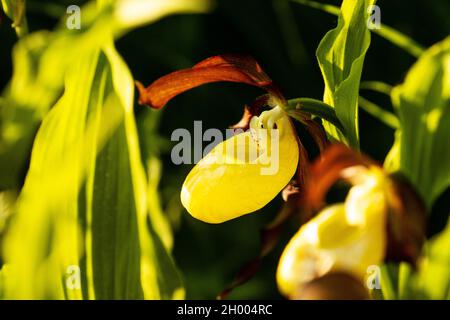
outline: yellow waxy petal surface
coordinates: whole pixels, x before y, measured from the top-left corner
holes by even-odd
[[[277,282],[280,290],[284,295],[289,296],[295,292],[299,286],[332,271],[346,272],[363,282],[368,273],[368,267],[372,265],[380,265],[384,259],[386,244],[385,218],[386,200],[383,191],[382,184],[375,184],[373,179],[369,179],[366,183],[352,187],[344,203],[333,205],[326,208],[302,227],[287,245],[282,255],[277,272]]]
[[[182,204],[193,217],[209,223],[220,223],[255,211],[263,207],[269,202],[287,185],[294,174],[298,163],[298,144],[296,135],[288,117],[284,115],[276,121],[278,130],[266,129],[257,129],[238,134],[219,144],[191,170],[184,183],[181,194]]]

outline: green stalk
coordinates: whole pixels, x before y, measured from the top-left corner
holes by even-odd
[[[413,56],[418,57],[425,51],[424,47],[423,47],[414,40],[402,33],[391,27],[381,24],[381,28],[377,29],[370,30],[387,40],[401,48]],[[313,8],[317,9],[330,14],[338,16],[340,14],[340,10],[338,7],[331,5],[309,0],[291,0],[291,1]]]
[[[389,84],[379,81],[364,81],[360,83],[360,89],[363,90],[369,90],[384,94],[390,96],[393,87]]]
[[[307,114],[318,117],[327,121],[333,124],[337,128],[344,134],[346,133],[342,124],[337,117],[335,112],[333,108],[329,105],[319,100],[314,99],[310,98],[296,98],[294,99],[288,100],[288,106],[286,107],[286,111],[288,115],[297,120],[302,121],[303,119],[303,114]]]
[[[388,126],[394,129],[398,129],[400,125],[399,122],[398,118],[392,113],[385,110],[379,106],[372,102],[360,96],[359,97],[359,106],[368,113],[382,122]]]

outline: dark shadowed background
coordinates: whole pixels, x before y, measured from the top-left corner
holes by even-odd
[[[223,53],[247,53],[252,54],[288,98],[303,97],[322,98],[323,82],[315,56],[315,50],[325,33],[336,26],[337,17],[286,0],[216,0],[214,9],[207,15],[185,15],[171,16],[151,25],[133,31],[117,41],[117,46],[130,68],[135,78],[146,84],[165,74],[177,69],[186,68],[207,57]],[[155,111],[136,105],[136,109],[144,159],[150,153],[162,156],[163,170],[160,189],[164,208],[172,223],[175,234],[174,256],[183,274],[189,299],[212,298],[230,282],[238,269],[257,254],[259,243],[259,230],[274,216],[281,202],[279,197],[263,210],[239,219],[219,225],[209,225],[193,219],[184,211],[179,200],[179,192],[190,165],[175,166],[170,159],[170,134],[176,128],[193,129],[193,120],[202,120],[204,130],[214,127],[224,129],[240,120],[243,105],[253,100],[262,91],[242,85],[220,83],[207,85],[177,97],[162,111]],[[427,47],[441,40],[450,33],[450,0],[420,1],[384,0],[377,3],[381,8],[381,22],[395,28]],[[372,35],[372,42],[366,57],[362,80],[378,80],[393,85],[400,83],[415,58],[376,35]],[[230,298],[280,298],[275,284],[275,271],[282,248],[295,230],[295,220],[287,227],[283,239],[272,254],[263,261],[263,266],[253,279],[232,293]],[[364,112],[360,111],[361,150],[382,162],[393,142],[393,130]],[[59,1],[29,0],[27,17],[30,30],[52,29],[69,4],[83,5],[84,1]],[[4,88],[12,73],[10,52],[17,38],[7,19],[2,18],[0,26],[0,88]],[[430,235],[442,229],[448,212],[450,193],[448,189],[434,207],[429,228]],[[389,97],[364,91],[365,97],[392,111]],[[300,135],[313,156],[316,152],[315,147],[303,131],[299,129]],[[327,1],[338,5],[341,1]]]

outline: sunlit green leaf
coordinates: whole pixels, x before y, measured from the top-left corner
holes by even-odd
[[[158,203],[149,202],[149,190],[154,191],[149,186],[141,159],[139,143],[133,111],[134,99],[134,84],[130,71],[113,46],[114,36],[126,26],[117,21],[118,7],[110,7],[106,4],[99,13],[94,3],[87,5],[82,31],[66,31],[63,25],[58,32],[33,34],[21,40],[15,50],[13,78],[1,101],[0,146],[1,181],[6,185],[15,185],[26,159],[29,145],[33,143],[30,166],[2,246],[5,260],[2,271],[2,285],[6,298],[50,299],[94,299],[182,298],[184,293],[178,272],[168,250],[171,246],[170,229],[161,227],[164,219]],[[157,4],[167,7],[167,2],[156,1],[147,21],[152,21],[164,14],[193,7],[186,1],[177,1],[178,5],[172,9],[159,12]],[[156,172],[149,178],[157,180],[160,173]],[[37,136],[32,139],[39,125]],[[154,193],[151,202],[158,196]]]
[[[450,37],[429,49],[409,71],[403,84],[394,88],[392,92],[392,100],[398,114],[400,123],[400,129],[391,154],[397,149],[398,157],[391,157],[392,161],[397,161],[397,165],[391,164],[407,175],[421,193],[429,207],[434,201],[450,184],[450,150],[448,146],[448,140],[450,136],[450,80]]]
[[[144,167],[141,162],[138,137],[133,111],[133,98],[134,88],[132,78],[125,64],[113,49],[108,49],[106,53],[112,64],[114,90],[119,93],[119,97],[125,108],[124,123],[124,128],[126,140],[128,147],[128,159],[130,167],[131,183],[136,210],[136,214],[138,230],[140,251],[140,270],[141,282],[144,298],[149,299],[161,299],[182,298],[184,295],[184,291],[181,286],[181,280],[173,261],[169,254],[162,240],[166,240],[163,234],[164,230],[156,231],[155,228],[161,226],[161,213],[155,211],[153,207],[148,208],[147,195],[148,197]],[[127,229],[125,233],[130,232]]]
[[[376,28],[372,30],[375,33],[389,41],[395,45],[401,48],[413,56],[418,57],[422,54],[425,49],[415,41],[404,34],[393,28],[382,23],[381,22],[380,28]],[[339,8],[333,5],[328,4],[315,1],[307,0],[290,0],[295,2],[315,8],[334,15],[339,15]]]
[[[450,299],[450,221],[449,221],[444,231],[443,231],[428,242],[426,247],[424,259],[421,264],[419,274],[417,275],[418,287],[421,292],[424,296],[421,298],[436,299],[441,299],[445,300]]]
[[[48,115],[44,119],[34,144],[32,160],[24,189],[21,194],[17,214],[5,248],[8,265],[14,266],[15,277],[7,288],[8,296],[14,298],[94,298],[105,299],[170,298],[179,293],[180,284],[177,272],[159,237],[154,231],[147,212],[146,182],[139,151],[133,113],[133,82],[128,70],[112,48],[107,48],[105,55],[97,50],[81,58],[68,74],[65,93]],[[71,275],[68,270],[81,265],[81,272],[86,273],[84,286],[88,288],[84,294],[80,288],[71,288],[67,282]],[[80,230],[79,220],[84,221]]]
[[[11,216],[13,212],[17,195],[15,191],[3,191],[1,192],[0,193],[0,235],[3,230],[4,230],[8,220]],[[0,236],[0,242],[1,240],[1,235]],[[0,264],[1,266],[1,261]]]
[[[198,0],[194,1],[184,0],[163,0],[153,1],[131,0],[117,0],[115,3],[115,16],[114,18],[117,22],[120,28],[126,28],[135,27],[147,23],[152,22],[162,17],[175,12],[195,13],[204,12],[211,8],[211,4],[209,0]],[[103,2],[114,2],[110,0],[103,0]]]
[[[185,0],[165,0],[146,2],[134,0],[122,0],[117,2],[108,0],[100,10],[95,2],[90,2],[82,8],[81,30],[71,30],[66,27],[66,15],[61,20],[58,29],[52,33],[46,32],[34,33],[18,42],[13,51],[13,77],[0,102],[0,166],[5,169],[0,172],[0,188],[16,187],[25,168],[33,137],[40,122],[62,92],[64,75],[71,63],[82,53],[102,45],[110,41],[110,36],[117,37],[133,26],[154,21],[163,16],[176,12],[202,12],[208,9],[209,1],[205,0],[193,2]],[[143,4],[146,10],[141,16],[128,16],[142,8]],[[124,16],[129,18],[124,21]]]
[[[16,32],[19,37],[25,35],[27,32],[27,21],[25,15],[25,0],[2,0],[1,3],[4,11],[9,18],[13,21],[12,26],[16,31]]]
[[[34,143],[30,168],[18,202],[16,212],[4,246],[6,263],[12,267],[13,276],[7,279],[6,297],[15,298],[65,298],[64,280],[73,274],[65,274],[69,270],[75,270],[79,265],[80,256],[84,251],[83,241],[79,240],[78,217],[78,194],[86,168],[84,158],[89,159],[95,140],[87,139],[87,134],[95,131],[97,124],[88,114],[90,104],[97,107],[103,105],[103,101],[97,102],[97,97],[103,94],[103,88],[94,86],[99,49],[83,54],[74,64],[66,77],[66,91],[59,101],[44,119]],[[68,298],[82,298],[80,287],[73,287],[67,293]]]
[[[13,60],[14,72],[10,83],[5,91],[1,102],[0,117],[0,165],[5,169],[0,172],[0,188],[15,187],[19,183],[22,173],[25,169],[26,162],[34,135],[40,122],[62,92],[65,72],[78,56],[108,41],[104,36],[108,32],[110,25],[106,20],[107,13],[103,13],[95,23],[86,18],[85,33],[71,32],[65,28],[53,33],[45,32],[40,32],[32,34],[19,41],[13,51]],[[88,7],[85,13],[89,13]]]
[[[359,147],[358,118],[358,106],[359,86],[365,55],[370,43],[370,33],[367,27],[367,8],[375,2],[371,0],[362,1],[356,0],[344,0],[342,4],[337,27],[327,33],[320,43],[316,53],[325,83],[324,102],[334,107],[337,116],[345,128],[346,134],[345,136],[329,123],[324,122],[324,125],[329,135],[340,141],[345,142],[355,147]]]

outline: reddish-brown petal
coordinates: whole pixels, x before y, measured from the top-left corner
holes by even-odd
[[[312,119],[306,119],[304,123],[306,129],[315,142],[319,149],[320,153],[323,153],[329,144],[325,131],[321,125],[319,123]]]
[[[254,102],[250,104],[245,106],[244,110],[244,114],[239,122],[231,126],[230,128],[235,129],[241,129],[245,131],[245,130],[249,129],[249,125],[251,120],[253,116],[259,116],[264,106],[268,105],[268,104],[270,100],[270,95],[266,94],[257,98]]]
[[[273,85],[272,81],[253,58],[246,55],[225,54],[212,57],[202,61],[191,68],[173,72],[158,79],[146,88],[139,82],[135,82],[140,95],[139,103],[144,104],[157,109],[162,108],[170,100],[174,97],[186,91],[204,84],[223,81],[228,82],[237,82],[259,87],[265,90],[280,99],[284,99],[279,92],[277,88]]]
[[[398,173],[390,175],[393,188],[389,194],[389,205],[387,229],[388,240],[386,256],[386,260],[396,262],[405,261],[415,266],[417,260],[422,250],[426,235],[426,207],[418,193],[405,177]]]
[[[374,162],[344,145],[342,144],[331,144],[325,151],[318,160],[314,162],[310,169],[308,181],[302,201],[307,211],[320,209],[323,205],[324,199],[328,191],[338,180],[342,178],[342,170],[353,166],[375,164]]]

